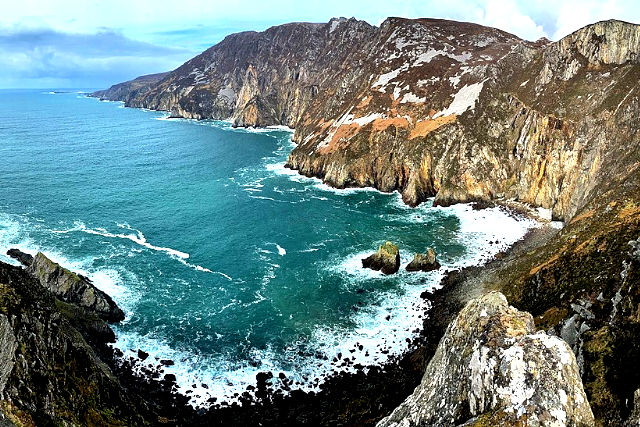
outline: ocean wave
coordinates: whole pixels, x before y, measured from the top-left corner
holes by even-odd
[[[74,228],[62,230],[51,230],[54,233],[66,234],[72,232],[83,232],[88,234],[97,235],[104,237],[124,239],[129,240],[139,245],[155,251],[164,252],[174,257],[184,259],[188,259],[190,255],[189,254],[172,248],[157,246],[150,244],[140,230],[134,229],[127,225],[122,224],[118,224],[119,228],[127,229],[135,234],[114,233],[110,232],[103,228],[89,228],[82,222],[76,220]]]

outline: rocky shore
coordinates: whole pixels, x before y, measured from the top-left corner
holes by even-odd
[[[129,425],[157,424],[176,425],[373,425],[399,405],[413,388],[419,385],[425,369],[448,325],[470,298],[484,293],[480,272],[494,271],[503,266],[506,260],[516,258],[525,251],[546,241],[558,230],[551,227],[535,229],[509,251],[498,256],[485,267],[450,272],[443,281],[442,289],[422,295],[431,302],[431,308],[425,318],[422,329],[403,356],[390,360],[383,366],[370,368],[362,367],[355,373],[340,373],[329,379],[318,393],[292,392],[286,396],[286,378],[277,378],[277,373],[263,372],[257,390],[252,390],[240,399],[240,403],[229,406],[213,405],[211,409],[196,411],[187,402],[187,398],[175,392],[175,378],[163,374],[159,361],[151,361],[141,373],[135,366],[138,359],[124,359],[122,354],[108,346],[115,338],[108,326],[85,308],[57,300],[52,292],[47,300],[49,310],[58,311],[67,319],[69,329],[77,331],[94,354],[95,360],[113,382],[113,387],[130,396],[131,400],[110,402],[117,407],[117,419]],[[57,409],[31,406],[33,412],[16,409],[24,396],[8,394],[5,390],[3,399],[12,401],[15,406],[7,405],[3,409],[8,419],[21,426],[20,417],[40,423],[33,415],[44,416],[54,421],[64,419],[80,426],[88,413],[105,413],[105,403],[100,401],[75,409],[82,417],[70,418],[60,417]],[[13,279],[3,278],[0,283],[9,282],[18,297],[39,278],[30,266],[23,269],[1,264],[0,269]],[[12,309],[33,317],[30,306],[23,306],[21,299]],[[34,258],[18,251],[12,251],[15,258],[28,261],[44,256],[40,254]],[[49,350],[42,343],[43,360],[55,357],[55,347]],[[269,385],[275,376],[282,387],[273,388]],[[82,370],[91,369],[92,362],[83,362],[89,365],[77,367]],[[47,284],[41,285],[43,289],[48,289]]]
[[[370,186],[386,191],[399,191],[408,205],[415,205],[434,195],[436,203],[511,201],[530,204],[565,224],[561,231],[550,227],[538,230],[485,266],[447,274],[441,289],[425,296],[432,304],[422,332],[407,354],[384,367],[331,377],[319,394],[295,392],[286,397],[267,386],[275,380],[286,385],[286,379],[260,373],[255,399],[244,395],[241,404],[197,413],[171,392],[171,378],[153,382],[131,375],[127,365],[112,364],[104,337],[97,341],[91,331],[104,320],[70,293],[57,293],[24,270],[0,264],[0,328],[5,369],[0,370],[2,410],[14,424],[122,424],[363,425],[376,423],[400,407],[384,424],[433,423],[479,425],[522,422],[520,410],[510,411],[493,381],[512,382],[514,372],[534,372],[506,369],[514,359],[503,355],[551,342],[561,360],[568,345],[573,354],[563,380],[576,405],[564,409],[538,401],[523,409],[544,425],[564,424],[579,425],[638,425],[640,421],[640,252],[640,43],[640,26],[615,20],[592,24],[556,42],[528,42],[501,31],[472,24],[440,20],[388,18],[379,28],[357,20],[334,19],[325,24],[298,23],[232,35],[172,72],[119,85],[93,95],[125,102],[127,106],[165,110],[173,117],[231,119],[236,126],[286,125],[295,128],[296,145],[287,166],[337,187]],[[459,372],[464,384],[469,359],[433,357],[443,336],[457,337],[456,324],[446,329],[471,299],[479,299],[495,309],[490,317],[502,321],[501,313],[520,322],[481,330],[490,335],[511,327],[513,340],[487,345],[480,384],[470,384],[479,394],[453,388],[447,372]],[[424,369],[441,378],[443,395],[469,403],[467,410],[443,400],[450,417],[436,420],[421,392],[406,401],[423,379]],[[501,298],[481,299],[490,290],[505,295],[508,306]],[[581,386],[594,419],[577,397]],[[519,360],[540,363],[528,353]],[[492,364],[505,364],[505,371],[494,371]],[[415,404],[425,400],[424,411]]]

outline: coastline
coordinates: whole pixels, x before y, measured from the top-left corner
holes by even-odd
[[[126,383],[129,387],[143,391],[142,395],[151,396],[153,403],[167,408],[166,413],[182,414],[179,419],[189,419],[191,424],[240,423],[249,424],[257,422],[279,424],[317,423],[326,424],[344,423],[349,424],[371,424],[396,407],[413,389],[420,381],[425,367],[450,321],[465,304],[484,289],[477,276],[488,269],[499,270],[520,246],[527,248],[536,247],[541,234],[534,227],[526,236],[482,266],[474,266],[448,272],[441,282],[441,288],[431,294],[425,293],[423,297],[432,304],[423,322],[422,329],[404,354],[389,360],[381,366],[372,368],[364,367],[355,373],[338,373],[326,382],[319,393],[294,391],[288,396],[267,388],[266,381],[269,374],[264,372],[263,388],[257,391],[262,400],[257,402],[250,396],[245,397],[240,404],[198,412],[189,406],[185,396],[173,393],[171,381],[150,381],[146,378],[137,379],[127,361],[119,367],[112,367],[120,378],[127,377]],[[531,218],[531,211],[517,209],[505,203],[511,209]],[[474,205],[479,209],[500,204],[487,203]],[[355,187],[354,190],[381,191],[370,187]],[[162,376],[151,368],[147,373],[151,377]],[[313,177],[320,185],[328,185],[321,178]],[[290,171],[298,176],[305,177],[298,172]],[[300,418],[312,414],[313,418]]]
[[[430,307],[425,314],[421,330],[402,355],[391,358],[380,366],[368,367],[360,366],[355,373],[340,372],[328,378],[317,393],[294,390],[287,394],[282,393],[287,387],[287,378],[275,378],[283,386],[275,390],[268,386],[268,382],[276,374],[269,372],[260,372],[255,398],[248,393],[243,394],[237,403],[227,406],[196,410],[189,405],[186,397],[173,391],[172,381],[151,381],[161,375],[150,368],[143,377],[134,373],[132,360],[122,362],[113,358],[110,364],[126,387],[141,391],[144,396],[152,396],[152,402],[160,408],[162,413],[174,414],[173,421],[190,425],[297,425],[301,424],[326,425],[372,425],[388,414],[406,398],[421,381],[425,369],[448,325],[469,300],[477,297],[486,291],[492,280],[520,256],[547,243],[559,230],[551,224],[543,224],[529,230],[524,237],[483,265],[467,267],[447,272],[441,282],[441,286],[432,292],[425,292],[420,296],[429,302]],[[526,214],[523,210],[519,215]]]

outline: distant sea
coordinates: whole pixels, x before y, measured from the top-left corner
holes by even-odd
[[[16,264],[3,254],[14,246],[31,253],[41,251],[64,266],[88,276],[126,311],[126,320],[114,326],[118,339],[116,345],[129,357],[141,349],[151,354],[146,362],[170,358],[176,363],[164,371],[175,374],[182,391],[191,390],[194,406],[212,397],[230,403],[235,393],[242,393],[260,371],[282,372],[295,383],[293,388],[314,389],[320,379],[338,369],[330,362],[339,354],[363,365],[378,364],[407,349],[407,341],[421,325],[426,306],[419,294],[438,285],[445,271],[483,262],[521,237],[535,223],[512,216],[500,208],[475,211],[468,205],[433,209],[431,201],[413,209],[404,205],[397,193],[385,194],[369,189],[336,190],[283,167],[293,146],[290,129],[274,128],[255,130],[233,129],[229,122],[168,119],[165,113],[126,108],[120,103],[102,102],[79,91],[0,91],[0,260]],[[388,277],[361,267],[361,260],[387,239],[399,245],[404,268],[414,254],[433,246],[444,268],[430,273],[400,273]]]

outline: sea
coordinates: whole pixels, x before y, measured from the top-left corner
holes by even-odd
[[[126,320],[113,326],[123,357],[136,357],[138,349],[150,354],[144,365],[170,358],[175,364],[162,369],[176,376],[180,391],[189,396],[194,406],[206,406],[212,397],[219,403],[231,403],[255,381],[259,372],[283,373],[292,383],[292,389],[316,390],[329,375],[361,365],[379,365],[406,351],[410,339],[415,337],[429,308],[419,294],[437,287],[445,272],[483,263],[524,236],[537,223],[497,207],[477,211],[467,204],[432,208],[432,199],[413,209],[403,204],[398,193],[385,194],[371,189],[334,189],[313,178],[304,177],[284,166],[288,155],[295,145],[289,128],[237,129],[225,121],[170,119],[166,113],[124,107],[123,103],[99,101],[80,90],[0,90],[0,261],[17,264],[4,254],[13,247],[34,254],[40,251],[65,267],[88,276],[97,287],[109,294],[126,313]],[[402,257],[401,271],[390,276],[362,268],[361,260],[388,239],[398,245]],[[423,274],[403,270],[415,252],[423,252],[433,247],[443,268]],[[338,355],[349,364],[332,362]]]

